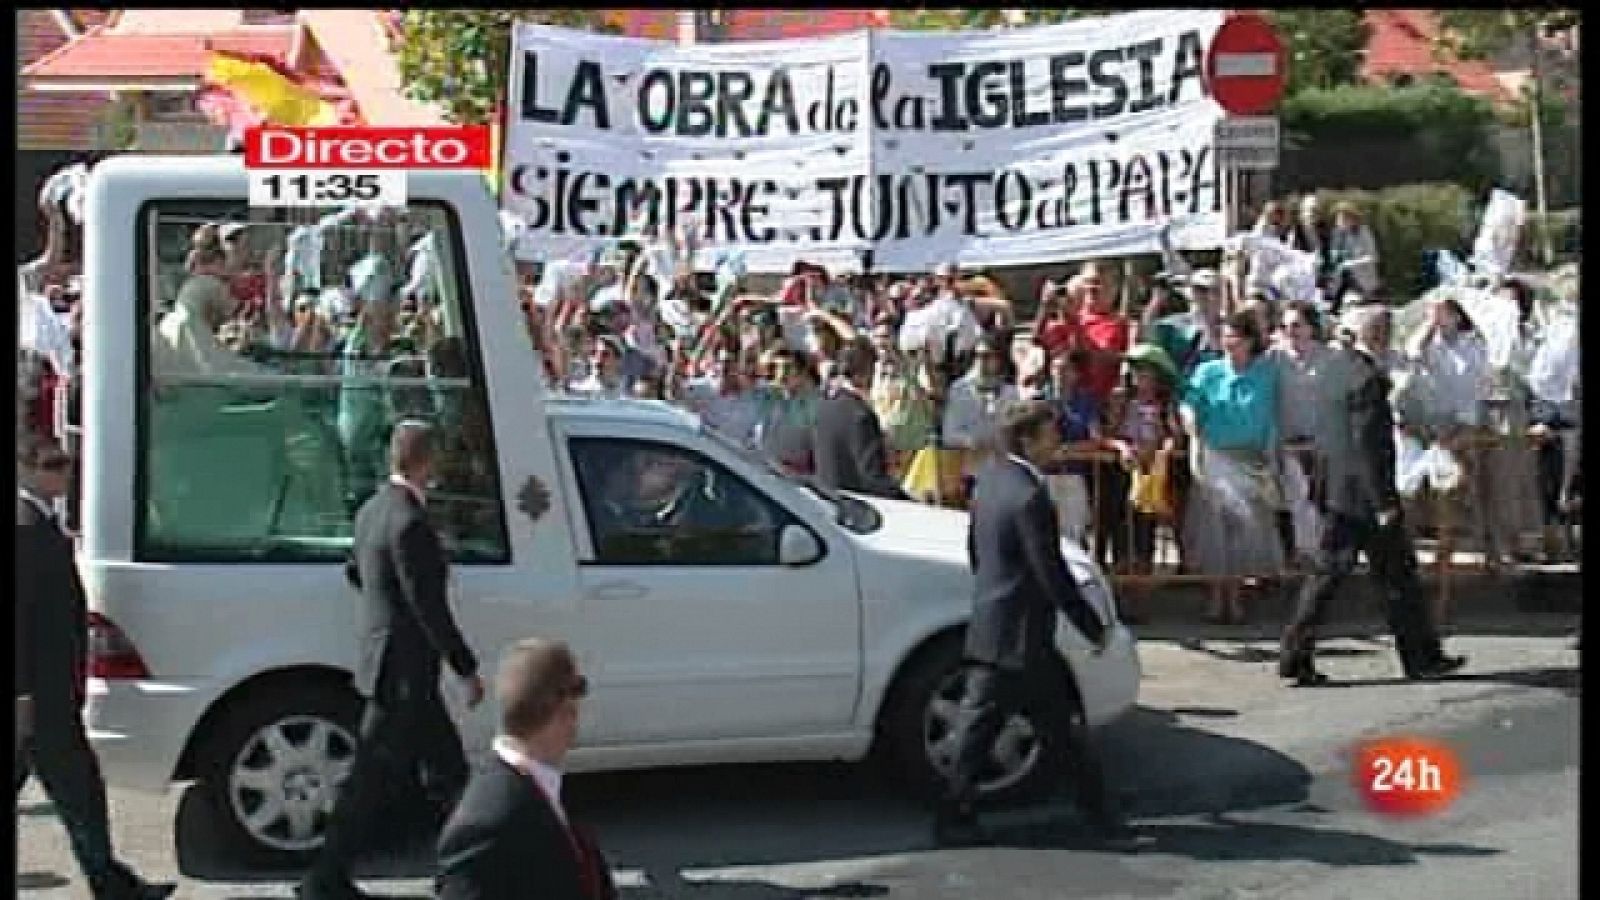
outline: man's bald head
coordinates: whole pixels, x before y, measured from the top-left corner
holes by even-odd
[[[424,422],[408,420],[397,424],[391,436],[389,450],[390,465],[393,472],[414,481],[428,472],[435,457],[434,427]]]

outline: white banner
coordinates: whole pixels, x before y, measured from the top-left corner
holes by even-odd
[[[979,33],[864,32],[824,39],[687,46],[521,24],[514,37],[505,146],[503,205],[527,224],[516,251],[523,260],[585,258],[630,228],[691,230],[706,269],[721,250],[743,249],[751,272],[785,271],[798,259],[847,270],[869,262],[878,271],[925,270],[941,262],[999,267],[1158,251],[1158,230],[1168,221],[1179,249],[1214,249],[1224,239],[1221,188],[1211,142],[1221,110],[1208,96],[1202,77],[1204,51],[1222,20],[1222,11],[1149,11],[1033,29]]]

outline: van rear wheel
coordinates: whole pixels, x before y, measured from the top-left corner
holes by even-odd
[[[361,701],[349,689],[314,682],[279,686],[248,697],[224,714],[201,756],[199,789],[222,851],[238,861],[267,868],[304,866],[321,846],[334,803],[354,761]]]

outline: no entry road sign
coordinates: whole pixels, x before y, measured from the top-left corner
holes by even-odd
[[[1231,14],[1218,29],[1208,50],[1205,62],[1205,72],[1212,96],[1223,109],[1234,116],[1255,116],[1271,111],[1283,94],[1287,72],[1287,59],[1284,47],[1270,23],[1260,16],[1249,13]]]

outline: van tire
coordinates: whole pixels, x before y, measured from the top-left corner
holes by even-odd
[[[933,759],[929,743],[949,733],[931,722],[930,708],[936,693],[959,704],[964,678],[963,646],[958,638],[945,638],[925,649],[898,678],[885,709],[880,740],[893,773],[916,798],[929,804],[939,801],[946,789],[947,777]],[[1026,708],[1019,714],[1032,731],[1039,748],[1037,754],[1026,754],[1026,769],[1017,778],[1016,769],[1004,779],[993,778],[979,785],[979,796],[985,804],[1004,805],[1044,798],[1059,781],[1065,766],[1065,751],[1055,741],[1043,736]],[[1064,681],[1063,701],[1077,709],[1076,692]]]
[[[325,737],[329,752],[321,757],[348,771],[348,762],[353,761],[362,705],[359,697],[347,686],[324,679],[309,678],[290,682],[280,682],[249,693],[223,712],[199,756],[197,789],[208,832],[218,844],[216,850],[230,861],[266,870],[306,867],[322,845],[322,832],[331,808],[331,798],[324,800],[322,782],[330,776],[330,767],[295,764],[290,775],[272,781],[282,789],[273,793],[280,802],[292,791],[297,798],[316,793],[317,802],[302,801],[301,809],[317,806],[315,836],[309,840],[296,840],[286,817],[277,829],[277,840],[264,840],[241,818],[241,811],[252,797],[267,803],[267,794],[240,787],[235,776],[245,765],[264,772],[274,760],[262,737],[272,732],[285,737],[298,749],[312,745],[316,736]]]

